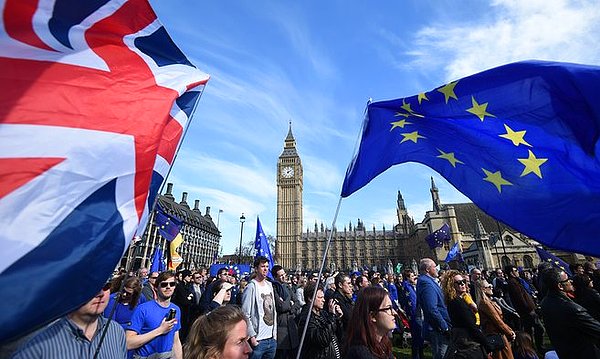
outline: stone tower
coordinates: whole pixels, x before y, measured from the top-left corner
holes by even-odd
[[[296,142],[293,135],[290,122],[288,133],[284,141],[283,153],[279,156],[277,170],[277,227],[276,250],[276,262],[289,270],[297,267],[300,259],[300,240],[302,235],[303,221],[302,204],[303,182],[303,171],[301,161],[296,148]]]

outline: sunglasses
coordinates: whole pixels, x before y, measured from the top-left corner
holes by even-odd
[[[160,285],[161,288],[174,287],[176,286],[176,282],[172,281],[174,282],[161,282]]]
[[[153,276],[149,277],[149,279],[156,279],[159,277],[157,276]]]
[[[464,285],[466,284],[466,280],[458,280],[460,281],[455,281],[454,284],[460,285]]]
[[[572,279],[570,278],[568,278],[566,279],[558,282],[561,284],[564,284],[568,282],[572,282]]]

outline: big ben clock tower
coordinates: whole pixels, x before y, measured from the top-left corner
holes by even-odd
[[[303,172],[301,161],[296,149],[296,142],[293,136],[290,123],[289,130],[284,142],[284,149],[278,160],[277,177],[277,224],[276,257],[279,264],[288,269],[295,269],[299,262],[300,257],[299,243],[302,233],[302,223],[303,219],[302,208]]]

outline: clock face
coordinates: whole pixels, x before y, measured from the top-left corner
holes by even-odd
[[[292,178],[294,175],[294,169],[291,167],[283,167],[281,173],[282,177],[287,178]]]

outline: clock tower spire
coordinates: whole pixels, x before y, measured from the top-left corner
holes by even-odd
[[[303,171],[301,161],[296,148],[296,142],[292,132],[291,123],[290,121],[288,133],[284,141],[283,153],[279,156],[277,168],[277,223],[276,256],[277,262],[285,268],[290,269],[295,269],[300,264],[300,241],[302,233],[302,222],[303,218],[302,209]]]

